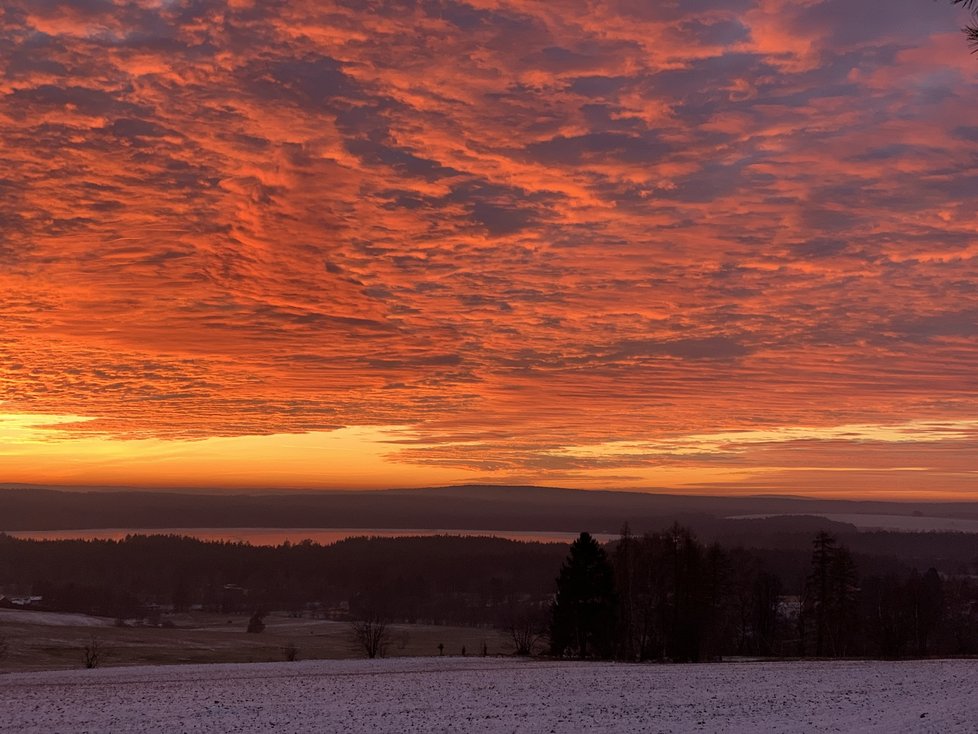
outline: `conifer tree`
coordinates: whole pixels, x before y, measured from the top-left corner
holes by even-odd
[[[551,652],[555,655],[570,655],[582,658],[594,657],[603,658],[611,656],[614,642],[615,606],[614,575],[606,553],[590,534],[583,532],[573,544],[556,580],[557,590],[552,606],[550,632]]]

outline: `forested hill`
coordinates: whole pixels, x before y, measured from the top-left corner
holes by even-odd
[[[0,489],[0,530],[56,530],[102,528],[284,527],[462,529],[617,532],[625,521],[638,533],[659,529],[675,521],[689,524],[702,534],[748,532],[762,527],[768,531],[807,531],[819,527],[840,530],[847,528],[811,516],[836,513],[868,513],[978,518],[978,503],[905,503],[803,499],[795,497],[715,497],[529,487],[469,486],[404,490],[309,492],[206,492],[91,489],[87,491],[9,486]],[[729,516],[769,513],[809,516],[734,521],[722,519]]]

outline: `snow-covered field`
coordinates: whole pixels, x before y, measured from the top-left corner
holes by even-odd
[[[54,612],[43,612],[30,610],[0,609],[0,623],[27,624],[45,626],[105,627],[110,626],[114,623],[113,619],[97,617],[82,614]]]
[[[733,663],[686,666],[527,662],[512,659],[468,657],[330,661],[287,663],[118,668],[0,675],[0,730],[15,732],[398,732],[783,732],[974,732],[978,726],[978,661]]]

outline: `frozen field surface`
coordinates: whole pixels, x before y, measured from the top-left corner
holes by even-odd
[[[95,617],[82,614],[34,611],[10,609],[0,609],[0,623],[26,624],[46,626],[104,627],[112,626],[114,619]]]
[[[683,666],[521,661],[510,659],[468,657],[117,668],[0,675],[0,730],[14,732],[372,732],[778,732],[975,732],[978,728],[978,661],[733,663]]]

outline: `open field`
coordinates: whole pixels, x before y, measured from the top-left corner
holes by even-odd
[[[217,732],[249,731],[440,732],[702,732],[973,732],[978,716],[978,700],[972,694],[978,663],[971,661],[736,663],[675,666],[523,661],[499,658],[443,658],[328,661],[239,665],[140,667],[0,675],[0,705],[6,730],[22,732],[100,732],[145,731]]]
[[[104,666],[120,666],[189,663],[238,663],[284,661],[287,647],[294,644],[300,659],[334,659],[362,657],[364,652],[354,645],[349,623],[272,614],[265,618],[266,630],[259,634],[247,634],[248,616],[197,613],[164,617],[177,625],[171,628],[145,627],[116,627],[111,619],[80,615],[25,611],[0,610],[0,634],[7,639],[8,654],[0,660],[0,671],[46,670],[83,667],[83,647],[95,637],[104,652]],[[415,625],[392,625],[388,655],[393,657],[414,656],[438,656],[438,643],[445,644],[445,655],[459,655],[464,644],[469,655],[481,654],[483,641],[492,655],[507,653],[512,649],[507,636],[495,630],[458,627]]]

